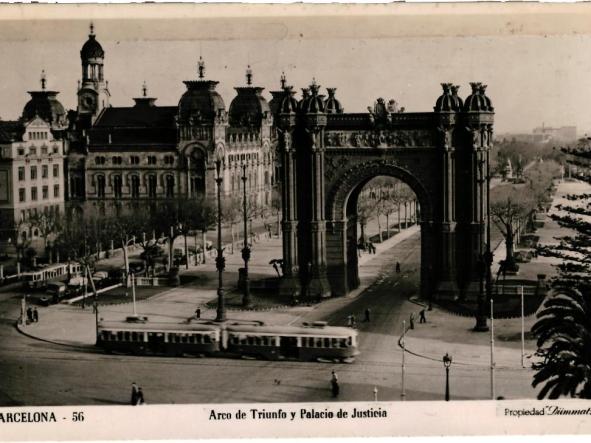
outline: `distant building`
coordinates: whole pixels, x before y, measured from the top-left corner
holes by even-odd
[[[569,142],[573,141],[577,139],[577,126],[566,126],[554,128],[543,125],[534,129],[533,132],[534,137],[538,137],[543,140],[553,141],[558,142]]]

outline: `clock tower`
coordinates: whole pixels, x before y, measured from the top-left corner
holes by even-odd
[[[96,38],[93,25],[91,22],[89,38],[81,48],[82,80],[79,84],[77,95],[78,95],[78,119],[83,127],[88,127],[92,125],[102,110],[109,105],[110,94],[108,88],[108,82],[105,81],[103,68],[104,62],[104,50]]]

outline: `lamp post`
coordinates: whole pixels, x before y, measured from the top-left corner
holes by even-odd
[[[243,306],[248,308],[251,304],[250,289],[248,271],[248,264],[251,253],[248,242],[248,228],[247,205],[247,186],[246,164],[242,164],[243,173],[242,177],[243,185],[243,211],[244,233],[244,246],[242,250],[242,257],[244,261],[244,272],[243,281],[244,287]]]
[[[221,322],[226,320],[225,304],[223,286],[223,273],[225,266],[225,259],[223,256],[222,244],[221,225],[222,212],[221,203],[221,187],[223,180],[221,176],[221,159],[218,158],[215,163],[217,176],[215,181],[217,185],[217,207],[218,211],[217,218],[218,230],[216,266],[218,273],[218,286],[217,293],[218,297],[216,321]]]
[[[485,160],[478,160],[479,176],[478,180],[480,193],[480,228],[479,243],[480,255],[478,263],[479,281],[479,289],[477,303],[476,324],[473,331],[484,332],[489,330],[486,317],[484,300],[485,296],[485,279],[488,280],[487,265],[490,247],[488,246],[486,251],[483,250],[484,236],[483,227],[484,229],[484,185],[485,181],[483,168]]]
[[[443,363],[445,368],[446,374],[445,396],[445,401],[449,401],[450,399],[449,386],[449,373],[450,367],[452,363],[452,358],[447,352],[443,357]]]

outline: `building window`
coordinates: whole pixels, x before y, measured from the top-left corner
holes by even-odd
[[[54,154],[57,154],[58,152],[58,148],[57,146],[53,146],[52,150]]]
[[[151,165],[155,165],[157,160],[156,156],[148,156],[148,164]]]
[[[59,198],[60,196],[60,189],[59,185],[55,184],[57,185],[54,185],[54,198]]]
[[[103,165],[107,162],[106,161],[105,157],[101,156],[99,156],[95,158],[95,163],[98,165]]]
[[[121,198],[122,196],[122,177],[119,175],[117,175],[113,177],[113,184],[114,194],[115,198]]]
[[[156,198],[157,190],[157,183],[156,176],[151,174],[148,178],[148,194],[150,198]]]
[[[35,166],[31,166],[30,169],[30,178],[33,180],[37,179],[37,167]]]
[[[26,192],[25,188],[19,188],[19,202],[25,202],[26,200]]]
[[[32,187],[31,190],[31,200],[33,201],[37,201],[37,187]]]
[[[29,149],[29,153],[31,156],[35,156],[37,152],[35,147],[30,147]]]
[[[48,148],[46,147],[42,147],[41,150],[41,154],[45,156],[48,154]]]
[[[25,179],[25,168],[23,167],[19,167],[18,170],[18,180],[20,181],[24,181]]]
[[[131,175],[131,192],[132,198],[139,198],[140,194],[140,180],[139,176],[135,175]]]
[[[96,178],[97,193],[97,197],[100,198],[104,198],[105,196],[105,176],[99,174]]]
[[[25,154],[24,148],[19,148],[17,150],[17,154],[20,156],[26,155]]]
[[[131,156],[130,159],[131,164],[134,165],[139,165],[140,161],[140,160],[139,156]]]
[[[175,185],[174,181],[174,177],[171,175],[167,175],[166,178],[166,197],[170,198],[175,196],[174,195],[174,185]]]
[[[122,163],[122,157],[118,156],[114,156],[112,159],[113,164],[116,165],[121,165]]]
[[[48,178],[48,166],[46,165],[42,165],[42,178]]]
[[[172,165],[174,162],[174,156],[168,155],[164,157],[164,163],[168,165]]]
[[[53,164],[53,177],[59,177],[59,165],[55,164],[54,166]]]
[[[45,200],[49,198],[48,186],[43,186],[42,189],[42,198]]]

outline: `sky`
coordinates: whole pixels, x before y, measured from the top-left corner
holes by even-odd
[[[488,84],[487,92],[495,108],[495,132],[525,133],[540,125],[552,126],[577,125],[580,136],[591,128],[591,35],[505,35],[456,37],[425,36],[369,38],[367,31],[360,36],[322,37],[320,30],[300,34],[283,21],[262,23],[246,20],[230,23],[205,20],[160,23],[147,21],[126,25],[124,21],[95,20],[95,33],[105,52],[105,77],[109,82],[112,106],[132,106],[134,97],[140,96],[142,83],[147,82],[149,95],[158,98],[157,105],[176,105],[185,89],[183,81],[197,78],[197,60],[201,54],[206,64],[206,78],[219,81],[218,89],[228,107],[235,94],[233,87],[245,85],[245,70],[249,63],[253,71],[255,85],[265,87],[264,95],[270,100],[268,90],[278,90],[281,71],[285,72],[289,83],[298,90],[310,84],[313,78],[323,87],[337,87],[336,94],[347,112],[363,112],[379,97],[394,99],[409,112],[430,112],[441,92],[440,82],[451,82],[460,85],[460,96],[464,98],[470,93],[469,81],[479,81]],[[0,66],[0,117],[4,120],[17,119],[29,97],[27,91],[40,89],[41,69],[46,71],[48,89],[60,91],[58,98],[67,109],[76,109],[76,82],[81,78],[80,49],[87,39],[89,20],[61,20],[40,23],[36,21],[3,24],[0,34],[0,53],[4,62]]]

